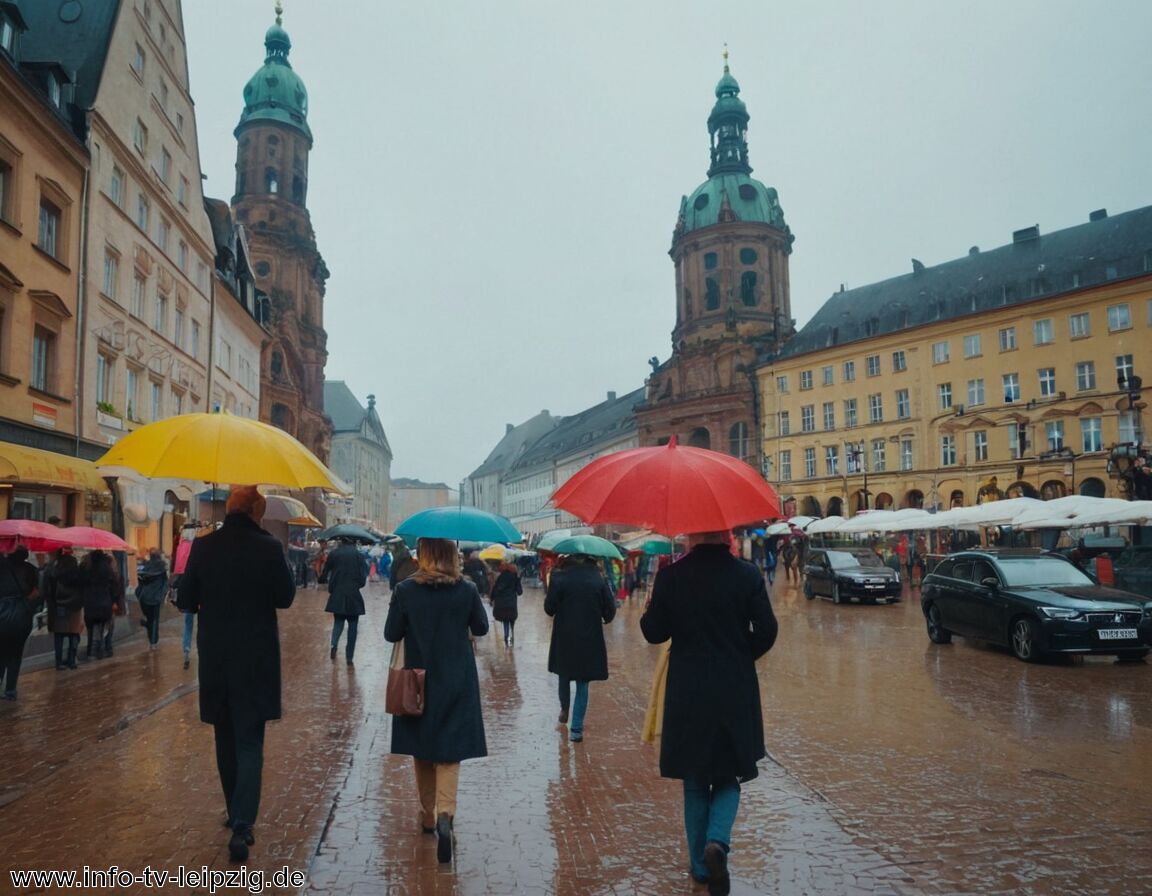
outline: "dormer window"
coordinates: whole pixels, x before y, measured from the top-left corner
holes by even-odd
[[[59,108],[61,101],[61,85],[55,74],[49,72],[46,77],[46,86],[49,99],[54,106]]]
[[[14,53],[15,31],[11,22],[6,19],[0,18],[0,48],[10,54]]]

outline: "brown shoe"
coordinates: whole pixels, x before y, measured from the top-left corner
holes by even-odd
[[[569,709],[562,709],[559,715],[558,720],[558,724],[567,724],[569,717]]]
[[[730,878],[727,866],[727,853],[723,845],[716,841],[709,841],[705,846],[703,859],[709,873],[708,882],[708,890],[709,896],[727,896],[730,892]]]

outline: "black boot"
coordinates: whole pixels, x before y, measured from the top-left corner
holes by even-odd
[[[65,635],[61,633],[54,633],[54,645],[55,667],[58,671],[66,668],[64,661],[64,641]]]
[[[79,635],[68,635],[69,639],[67,665],[69,669],[77,669],[77,655],[79,643]]]

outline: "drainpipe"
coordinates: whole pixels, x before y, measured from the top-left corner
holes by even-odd
[[[76,340],[74,382],[74,426],[75,432],[74,455],[80,457],[80,444],[82,439],[84,415],[86,409],[84,401],[84,381],[85,341],[84,337],[86,313],[86,297],[88,252],[89,202],[89,167],[84,170],[81,201],[79,274],[77,288]]]

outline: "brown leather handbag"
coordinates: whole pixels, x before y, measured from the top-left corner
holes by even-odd
[[[422,716],[424,709],[425,683],[426,670],[403,668],[404,657],[403,640],[394,645],[388,673],[386,693],[386,712],[396,716]]]

